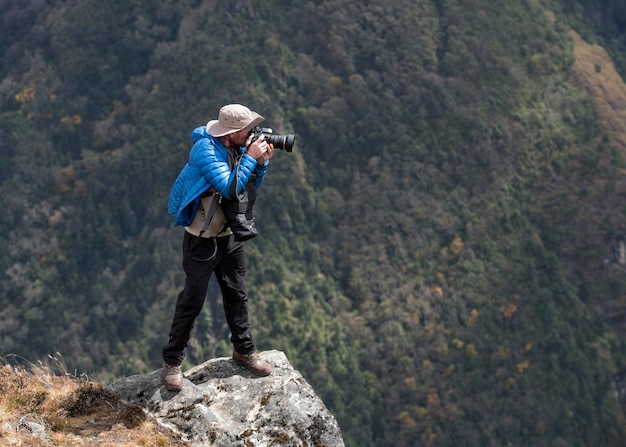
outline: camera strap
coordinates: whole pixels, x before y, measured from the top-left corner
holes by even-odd
[[[236,162],[235,161],[233,169],[235,173],[235,178],[231,183],[229,190],[229,194],[231,198],[232,201],[239,201],[239,196],[238,198],[237,190],[239,178],[239,172],[241,157],[237,157]]]
[[[237,190],[239,179],[240,167],[241,159],[243,158],[243,154],[237,149],[235,149],[236,152],[229,151],[229,164],[233,170],[235,174],[235,178],[231,184],[229,188],[229,195],[232,201],[236,202],[240,202],[239,194],[237,194]],[[248,183],[253,182],[257,177],[256,173],[252,173],[248,179]]]

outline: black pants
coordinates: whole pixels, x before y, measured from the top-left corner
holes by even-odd
[[[248,354],[254,350],[248,315],[248,302],[244,284],[246,269],[244,247],[244,242],[236,242],[232,235],[210,239],[196,237],[185,231],[183,243],[183,268],[186,274],[185,286],[178,296],[169,336],[169,343],[163,347],[163,360],[169,365],[180,365],[184,357],[184,350],[188,343],[193,325],[203,306],[211,274],[215,273],[218,284],[222,293],[225,316],[231,332],[231,340],[237,353]]]

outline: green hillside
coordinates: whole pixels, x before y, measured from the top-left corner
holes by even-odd
[[[104,380],[156,370],[183,277],[180,265],[181,228],[174,228],[166,206],[170,187],[188,157],[191,129],[215,118],[222,104],[238,101],[260,112],[276,132],[297,134],[295,151],[276,153],[258,197],[256,211],[260,236],[247,244],[249,292],[254,333],[259,349],[281,349],[314,387],[339,420],[348,447],[469,446],[622,446],[626,440],[624,417],[614,391],[613,376],[626,369],[626,261],[612,254],[626,238],[625,176],[626,100],[626,9],[621,1],[472,1],[446,0],[314,1],[110,0],[56,0],[45,2],[0,2],[0,207],[0,272],[0,356],[34,362],[58,351],[69,368]],[[196,325],[185,366],[231,353],[217,286],[212,284],[205,308]]]

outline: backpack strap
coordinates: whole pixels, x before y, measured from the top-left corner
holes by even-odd
[[[212,219],[219,204],[220,200],[220,195],[217,193],[213,193],[211,203],[208,211],[205,216],[204,224],[199,234],[199,238],[205,233]]]

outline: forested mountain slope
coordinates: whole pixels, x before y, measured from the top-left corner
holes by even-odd
[[[0,356],[18,355],[31,362],[59,351],[68,366],[106,380],[156,369],[182,278],[179,252],[181,233],[165,210],[170,186],[187,159],[191,129],[215,117],[221,104],[240,101],[260,112],[277,132],[297,134],[296,151],[275,155],[255,207],[261,236],[248,243],[248,282],[254,331],[260,349],[282,349],[336,414],[348,446],[381,446],[624,445],[624,417],[612,390],[612,376],[625,369],[624,334],[626,287],[624,256],[624,198],[625,10],[620,1],[490,1],[429,0],[216,2],[211,0],[155,1],[0,1],[0,206],[0,271]],[[186,365],[231,352],[217,288],[213,285],[193,337]]]

